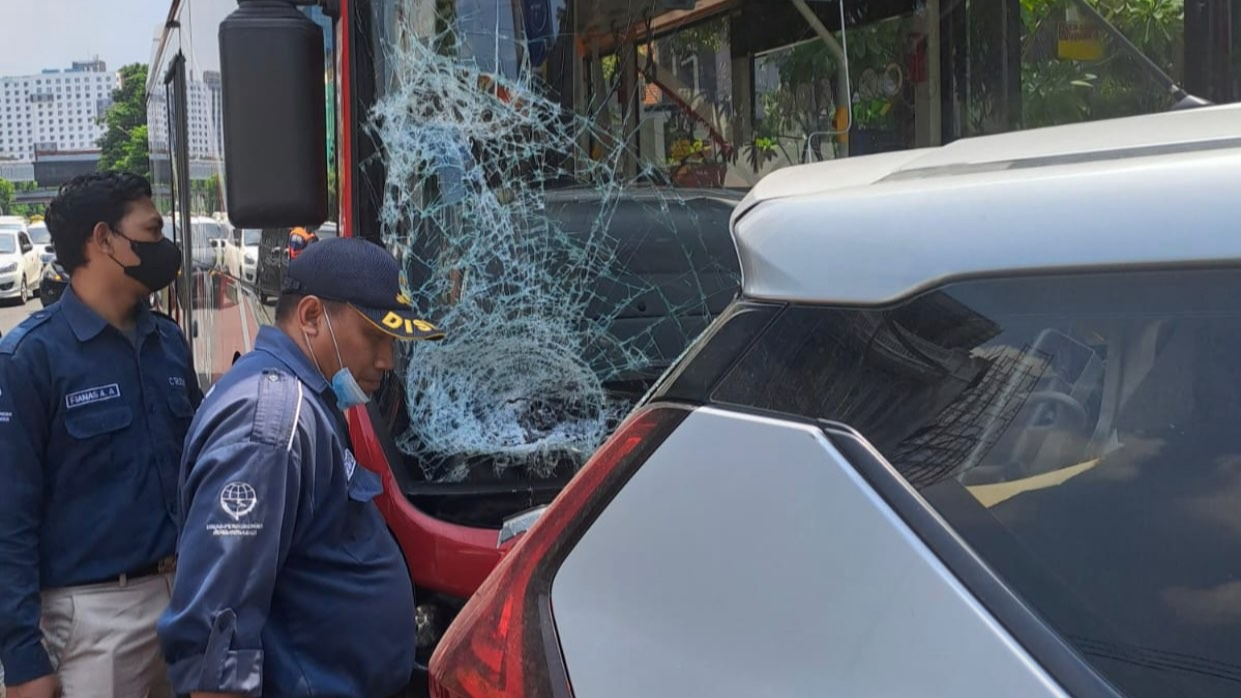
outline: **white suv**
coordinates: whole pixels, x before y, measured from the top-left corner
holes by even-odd
[[[732,221],[744,275],[743,292],[533,526],[460,614],[431,661],[431,693],[442,698],[509,696],[778,698],[799,696],[1216,697],[1241,695],[1241,105],[977,138],[934,149],[880,155],[785,170],[759,184]]]

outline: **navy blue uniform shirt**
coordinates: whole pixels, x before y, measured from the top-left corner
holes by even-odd
[[[184,337],[174,321],[139,305],[133,339],[113,327],[81,301],[70,287],[59,302],[35,313],[0,340],[0,657],[11,685],[53,673],[39,632],[40,590],[98,582],[148,566],[174,553],[176,534],[176,488],[182,445],[200,395]]]
[[[248,695],[372,697],[392,695],[409,683],[415,664],[414,590],[402,555],[372,499],[383,490],[379,477],[356,463],[348,448],[346,424],[327,381],[294,342],[279,329],[261,327],[254,351],[242,357],[208,393],[186,442],[180,485],[182,512],[178,569],[170,607],[158,625],[175,692],[234,692]]]

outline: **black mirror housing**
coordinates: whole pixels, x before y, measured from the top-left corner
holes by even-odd
[[[285,0],[240,0],[239,7],[220,24],[219,35],[221,66],[226,187],[229,219],[237,228],[289,227],[319,224],[328,217],[328,198],[323,29]]]

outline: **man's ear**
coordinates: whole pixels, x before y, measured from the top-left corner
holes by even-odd
[[[93,227],[89,240],[93,240],[97,247],[106,253],[113,253],[113,244],[110,226],[104,222],[99,222]]]
[[[322,317],[326,310],[321,300],[315,296],[309,295],[304,297],[299,301],[296,311],[296,320],[304,333],[313,337],[318,335]]]

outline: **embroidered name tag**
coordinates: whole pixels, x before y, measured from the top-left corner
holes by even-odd
[[[72,409],[94,403],[120,398],[121,394],[118,383],[109,385],[91,388],[66,395],[65,399],[67,408]]]

